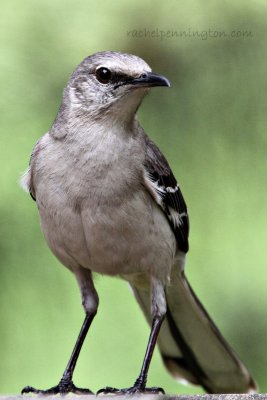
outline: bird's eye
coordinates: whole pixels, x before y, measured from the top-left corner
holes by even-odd
[[[111,71],[108,69],[104,67],[99,67],[96,71],[96,77],[100,83],[106,84],[110,81],[111,77]]]

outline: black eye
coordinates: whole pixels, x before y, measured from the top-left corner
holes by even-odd
[[[111,77],[111,71],[108,69],[104,67],[99,67],[96,71],[96,77],[100,83],[106,84],[110,81]]]

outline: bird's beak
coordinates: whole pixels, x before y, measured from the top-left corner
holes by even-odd
[[[146,72],[139,77],[132,80],[131,84],[136,87],[150,87],[163,86],[170,87],[170,83],[168,79],[165,77],[161,75],[151,72]]]

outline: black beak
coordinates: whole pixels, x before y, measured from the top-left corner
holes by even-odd
[[[151,72],[147,72],[143,74],[138,78],[133,79],[130,83],[135,86],[138,87],[150,87],[163,86],[170,87],[170,83],[168,79],[161,75]]]

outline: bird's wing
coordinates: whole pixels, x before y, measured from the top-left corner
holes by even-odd
[[[164,212],[172,228],[176,238],[179,250],[180,250],[186,253],[189,247],[188,243],[189,225],[189,221],[186,204],[181,191],[167,161],[158,148],[147,136],[145,136],[146,152],[144,179],[147,188],[154,199]]]
[[[38,147],[40,140],[36,143],[36,144],[31,154],[30,158],[28,174],[29,174],[29,185],[28,187],[29,193],[31,197],[34,201],[36,201],[36,197],[35,192],[33,185],[32,178],[32,165],[34,157],[37,152]]]
[[[40,152],[41,148],[41,142],[43,138],[42,136],[37,142],[34,147],[31,154],[28,168],[21,178],[20,183],[23,189],[28,192],[34,201],[36,201],[36,197],[35,190],[33,184],[32,173],[33,165],[36,155]]]
[[[32,175],[31,166],[30,163],[28,168],[23,175],[20,180],[20,184],[23,189],[30,194],[30,195],[34,201],[36,201],[35,192],[32,183]]]

